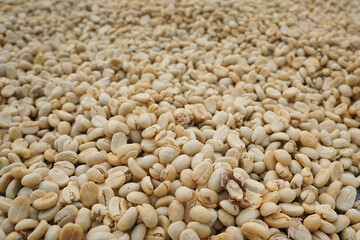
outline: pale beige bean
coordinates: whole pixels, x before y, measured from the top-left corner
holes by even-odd
[[[283,188],[278,191],[279,193],[281,203],[282,202],[286,203],[290,203],[296,198],[296,194],[295,190],[288,188]]]
[[[211,215],[208,209],[207,209],[202,206],[198,205],[193,207],[190,209],[190,217],[194,220],[201,223],[206,223],[210,221],[211,219]]]
[[[355,237],[356,240],[360,239],[360,230],[358,230]]]
[[[176,199],[181,202],[186,202],[190,200],[193,196],[193,190],[186,187],[180,187],[176,190],[175,195]]]
[[[180,151],[178,148],[179,147],[167,146],[165,147],[163,147],[159,152],[159,159],[162,164],[168,164],[170,163],[179,155]]]
[[[200,238],[208,238],[211,233],[210,227],[208,225],[197,222],[189,222],[187,225],[187,229],[191,229],[195,231]],[[181,235],[180,238],[181,240]]]
[[[332,162],[328,168],[330,171],[330,182],[339,181],[344,170],[343,167],[340,162],[336,161],[334,162]]]
[[[15,225],[15,230],[18,231],[24,231],[32,229],[33,229],[40,223],[36,220],[32,219],[24,219],[22,220]]]
[[[322,169],[316,174],[314,181],[315,186],[317,187],[321,187],[325,185],[326,185],[330,178],[330,174],[331,174],[330,170],[326,168]]]
[[[349,209],[346,213],[345,215],[349,218],[352,224],[359,222],[360,222],[360,211],[357,210],[352,208],[353,209]]]
[[[158,239],[165,239],[166,232],[165,231],[162,227],[154,227],[156,228],[149,229],[146,234],[145,239],[153,240]]]
[[[0,192],[2,193],[6,192],[7,188],[9,184],[13,179],[12,175],[8,172],[6,173],[5,174],[1,176],[0,181]]]
[[[167,180],[171,182],[175,180],[176,178],[176,170],[174,166],[172,165],[167,165],[166,168],[161,171],[160,176],[160,181],[165,181]],[[190,170],[189,168],[188,170]]]
[[[97,183],[104,183],[106,178],[108,177],[108,175],[107,171],[105,167],[101,165],[95,165],[88,169],[86,173],[86,174],[89,180],[94,182]]]
[[[80,191],[78,183],[74,182],[70,182],[67,187],[64,188],[61,193],[62,200],[66,203],[69,204],[76,202],[78,202],[80,199]]]
[[[273,202],[266,202],[262,204],[260,208],[260,214],[264,217],[268,216],[274,213],[280,212],[280,206],[276,204]]]
[[[154,191],[154,195],[158,197],[162,197],[168,194],[168,193],[171,189],[171,182],[169,181],[165,181],[161,183]]]
[[[332,234],[336,232],[336,230],[335,226],[331,223],[327,221],[323,220],[321,220],[321,224],[319,229],[322,231],[327,234]]]
[[[148,176],[144,177],[141,181],[140,186],[141,184],[141,188],[147,195],[151,195],[153,193],[154,187],[151,181],[151,180],[150,176]]]
[[[84,207],[78,210],[77,214],[75,221],[75,224],[77,224],[82,228],[83,232],[85,232],[90,229],[91,225],[91,212],[88,208],[84,208]]]
[[[150,201],[149,197],[145,194],[141,192],[132,192],[128,194],[126,198],[129,202],[136,204],[150,203]]]
[[[185,212],[184,205],[180,202],[177,200],[173,200],[170,204],[168,210],[169,218],[172,222],[183,221]]]
[[[51,208],[56,205],[56,204],[58,201],[58,194],[57,194],[53,192],[48,192],[50,193],[47,193],[43,196],[37,199],[32,203],[34,208],[35,208],[38,210],[45,210]]]
[[[287,215],[282,213],[274,213],[264,218],[264,220],[268,226],[276,228],[284,228],[289,227],[291,218]]]
[[[59,191],[59,187],[56,183],[48,181],[42,181],[39,185],[39,189],[40,189],[46,192],[53,192],[58,193]]]
[[[137,224],[132,231],[130,237],[130,239],[144,239],[146,234],[147,229],[145,225],[143,224]]]
[[[54,223],[58,224],[61,227],[68,223],[72,223],[75,221],[78,210],[75,206],[71,205],[67,205],[59,211],[57,212],[54,218]]]
[[[227,212],[223,209],[221,209],[217,211],[218,219],[225,227],[226,225],[226,227],[235,225],[235,220],[234,216],[233,216]]]
[[[350,226],[356,231],[359,231],[360,229],[360,223],[357,223]]]
[[[323,232],[319,230],[318,230],[314,232],[313,231],[312,236],[313,238],[323,240],[329,240],[331,239],[328,235]]]
[[[354,206],[355,202],[356,194],[356,190],[355,188],[351,186],[346,186],[348,187],[345,187],[340,190],[338,195],[336,199],[336,207],[338,210],[346,212],[348,210]]]
[[[0,210],[6,213],[8,213],[8,212],[13,201],[13,199],[8,198],[1,196],[0,199]]]
[[[73,163],[66,161],[59,161],[54,164],[54,168],[58,168],[64,171],[69,177],[74,174],[75,170],[75,165],[74,167]]]
[[[318,198],[319,203],[322,204],[326,204],[330,205],[332,209],[335,209],[335,199],[328,194],[329,193],[323,192],[323,194],[322,192]]]
[[[27,218],[29,216],[30,210],[30,200],[26,197],[22,196],[18,196],[20,197],[15,198],[13,202],[12,202],[8,212],[8,217],[10,222],[14,224],[15,224],[22,220]]]
[[[350,223],[350,219],[345,215],[340,214],[336,217],[338,218],[332,223],[334,225],[336,229],[336,233],[338,233],[342,231],[347,227],[348,227]]]
[[[239,227],[231,226],[226,228],[226,233],[227,233],[231,236],[233,240],[243,240],[244,238],[242,234],[241,229]]]
[[[18,193],[21,188],[21,184],[19,179],[13,179],[8,185],[5,192],[5,196],[9,198],[14,199]]]
[[[335,221],[337,217],[337,213],[332,209],[331,209],[330,205],[320,205],[316,207],[315,212],[325,220],[329,222],[331,222]]]
[[[52,168],[48,173],[48,175],[52,182],[56,183],[59,187],[65,187],[69,181],[69,178],[65,171],[59,168]]]
[[[116,172],[109,174],[108,178],[105,180],[105,184],[113,189],[121,187],[125,182],[126,178],[124,172],[120,171],[116,171]]]
[[[341,239],[356,239],[356,232],[353,228],[349,227],[346,228],[342,231],[340,237],[341,235]]]
[[[118,148],[121,146],[126,144],[126,136],[125,134],[121,132],[119,132],[115,133],[112,137],[111,142],[111,151],[114,153],[116,153]]]
[[[300,133],[300,137],[299,139],[302,145],[304,145],[306,147],[316,148],[316,147],[318,143],[317,139],[309,132],[305,131],[303,131]]]
[[[103,187],[99,189],[98,196],[98,202],[106,206],[109,206],[109,203],[110,201],[115,195],[114,191],[109,187]]]
[[[312,168],[311,167],[311,161],[308,156],[307,156],[304,154],[299,153],[295,155],[295,159],[304,167]]]
[[[247,208],[243,210],[242,210],[238,216],[236,218],[236,223],[238,226],[242,226],[245,223],[255,219],[259,217],[260,216],[260,212],[256,209],[251,208]]]
[[[6,234],[3,229],[0,228],[0,239],[5,239],[6,235]]]
[[[223,189],[220,183],[220,181],[221,173],[223,169],[215,169],[215,170],[210,177],[207,184],[208,188],[216,192],[220,192]]]
[[[100,152],[95,151],[93,152],[92,152],[87,155],[85,160],[87,165],[89,166],[93,166],[97,164],[103,163],[106,159],[106,153],[104,151],[100,151]]]
[[[170,221],[171,220],[167,220],[169,215],[169,208],[164,206],[162,207],[156,208],[155,212],[156,210],[156,212],[159,216],[159,219],[161,215],[162,217],[164,222],[163,224],[166,224],[164,223]],[[164,218],[163,217],[166,217],[166,219]],[[163,225],[162,227],[164,227]]]
[[[232,148],[237,148],[235,149],[243,150],[245,148],[245,144],[243,142],[239,137],[238,134],[234,133],[229,133],[227,136],[227,141]]]
[[[288,238],[286,234],[282,233],[277,233],[281,231],[277,230],[279,231],[274,234],[273,233],[272,235],[270,231],[271,236],[269,239],[270,240],[290,240],[290,238]],[[273,228],[269,230],[275,229]]]
[[[244,236],[250,239],[260,238],[267,239],[271,236],[270,235],[269,228],[261,221],[257,220],[253,220],[253,221],[242,224],[241,231]]]
[[[317,214],[311,214],[304,219],[303,223],[306,228],[310,231],[313,232],[319,229],[321,224],[321,217]]]
[[[245,179],[244,183],[244,187],[248,190],[256,193],[262,194],[265,190],[265,189],[264,185],[252,179]]]
[[[4,239],[5,240],[12,240],[21,239],[22,237],[20,233],[16,232],[12,232],[8,234]]]
[[[13,167],[12,169],[11,167],[10,173],[13,178],[21,179],[28,174],[32,173],[31,172],[29,169],[22,167]]]
[[[12,224],[9,219],[10,218],[6,218],[4,219],[3,219],[0,225],[0,229],[2,229],[5,233],[6,235],[14,231],[15,229],[15,224]]]
[[[127,164],[128,159],[131,158],[136,158],[139,152],[138,153],[138,148],[136,144],[128,144],[120,146],[117,150],[116,153],[121,164]]]
[[[106,233],[106,232],[110,233],[110,231],[111,231],[109,226],[103,225],[100,225],[96,226],[92,228],[88,231],[87,238],[91,236],[93,234],[97,232],[99,232]]]
[[[87,237],[88,235],[89,237],[86,239],[91,240],[111,240],[118,239],[116,235],[112,233],[109,232],[99,231],[97,232],[96,232],[92,234],[91,233],[90,237],[88,233]]]
[[[299,217],[304,213],[304,209],[301,205],[297,205],[289,203],[282,203],[281,205],[280,203],[281,211],[281,212],[291,217]]]
[[[130,240],[130,238],[129,234],[125,233],[123,234],[117,239],[122,240]],[[120,235],[120,234],[121,233],[117,234]],[[115,233],[114,236],[116,233],[115,231]],[[117,238],[113,239],[114,240]]]
[[[121,231],[125,231],[131,228],[135,223],[137,219],[138,213],[138,212],[137,208],[133,207],[130,207],[120,219],[118,223],[117,224],[117,228]]]
[[[118,221],[120,220],[121,216],[125,213],[128,208],[126,202],[126,201],[124,198],[114,197],[109,201],[109,215],[113,220]]]
[[[39,220],[44,220],[49,221],[53,220],[55,216],[60,209],[61,208],[61,204],[58,202],[55,206],[49,209],[45,210],[39,211],[39,215],[38,216]]]
[[[75,152],[68,150],[67,151],[63,151],[61,152],[56,154],[54,158],[54,161],[57,162],[64,161],[68,161],[70,163],[75,164],[77,160],[77,154]]]
[[[44,237],[44,240],[58,240],[60,237],[61,229],[62,228],[56,225],[53,225],[49,227]]]
[[[40,239],[44,236],[48,229],[48,225],[47,221],[43,220],[41,220],[39,224],[37,226],[31,233],[27,238],[27,239],[32,240],[36,240]]]
[[[290,154],[286,151],[282,149],[278,149],[278,150],[273,151],[275,159],[283,165],[285,166],[289,166],[291,162],[291,158]]]
[[[134,158],[129,158],[128,161],[128,166],[130,170],[133,175],[134,176],[139,179],[143,179],[143,178],[148,175],[147,174],[138,164],[135,160]]]
[[[163,206],[158,208],[157,207],[156,211],[159,216],[163,216],[167,218],[168,219],[169,214],[168,207]],[[166,221],[168,220],[163,220]]]
[[[140,189],[140,184],[133,182],[129,182],[131,183],[127,183],[120,187],[118,193],[120,197],[126,198],[127,195],[131,192],[135,191],[139,191]],[[111,189],[110,187],[111,191],[114,191]]]
[[[359,186],[359,182],[354,175],[355,174],[349,173],[351,172],[346,172],[341,175],[340,180],[343,184],[343,185],[348,186],[354,186],[352,187],[357,188]]]
[[[183,170],[189,168],[191,163],[191,160],[189,156],[185,154],[181,154],[183,155],[180,155],[176,158],[175,158],[171,164],[175,167],[177,173],[179,173]]]
[[[182,221],[176,221],[172,223],[171,223],[168,228],[167,231],[170,237],[175,240],[179,240],[182,232],[185,231],[186,227],[186,224]]]
[[[182,231],[178,239],[183,240],[200,240],[200,239],[196,232],[192,229],[187,229],[183,231]]]
[[[37,122],[31,121],[26,121],[21,123],[20,122],[19,128],[22,133],[23,134],[27,134],[31,135],[32,134],[36,134],[39,130],[39,124]]]
[[[142,220],[145,225],[149,228],[154,228],[158,223],[158,217],[156,212],[153,206],[149,204],[144,203],[144,204],[137,206],[138,212],[139,212],[139,216]]]
[[[204,145],[204,144],[200,142],[197,140],[190,140],[186,142],[183,147],[183,151],[185,154],[193,156],[194,155],[199,152]]]
[[[26,187],[30,187],[30,188],[35,186],[39,184],[42,180],[42,176],[38,173],[32,173],[25,175],[21,180],[21,184]]]
[[[211,163],[207,162],[202,162],[195,167],[192,173],[192,178],[198,185],[202,185],[208,182],[209,179],[213,172],[213,169]]]
[[[301,219],[297,218],[293,218],[288,229],[288,236],[293,238],[294,240],[307,239],[312,239],[310,231],[301,223]]]
[[[160,175],[161,173],[165,168],[162,164],[158,163],[154,164],[149,170],[149,172],[152,178],[156,180],[159,180],[160,179]]]
[[[240,213],[240,209],[238,205],[233,203],[229,200],[224,200],[219,203],[219,204],[222,208],[230,214],[234,216],[236,216]]]
[[[341,189],[342,185],[342,182],[339,181],[335,181],[333,182],[327,187],[326,191],[329,195],[335,199],[337,198],[338,194]]]
[[[109,211],[107,207],[101,204],[97,204],[99,203],[95,204],[94,204],[91,209],[91,215],[94,220],[99,222],[103,220],[105,216],[109,213]]]
[[[260,126],[257,126],[254,130],[251,137],[251,141],[255,144],[261,144],[265,139],[267,135],[266,136],[266,131],[264,127]]]

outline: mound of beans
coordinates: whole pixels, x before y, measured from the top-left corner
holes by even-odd
[[[117,0],[1,0],[0,8],[0,239],[11,240],[227,240],[341,240],[360,240],[360,202],[357,191],[360,184],[360,2],[355,0]]]

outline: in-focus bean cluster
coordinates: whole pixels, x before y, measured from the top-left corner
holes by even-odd
[[[89,240],[201,240],[264,240],[328,240],[347,239],[360,240],[360,202],[355,200],[360,183],[360,4],[358,0],[286,0],[264,1],[240,0],[179,1],[101,0],[38,1],[32,0],[2,0],[0,4],[0,194],[0,239]]]

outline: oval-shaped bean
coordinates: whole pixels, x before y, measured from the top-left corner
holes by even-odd
[[[120,219],[117,224],[117,228],[121,231],[125,231],[129,229],[135,224],[138,214],[138,210],[134,207],[130,207]]]
[[[57,194],[53,192],[48,192],[43,196],[39,198],[34,201],[33,202],[33,207],[37,209],[38,210],[45,210],[50,208],[56,205],[56,204],[58,200],[58,194]]]
[[[202,223],[206,223],[210,221],[211,219],[211,215],[209,210],[204,207],[200,205],[196,205],[198,206],[195,206],[190,209],[190,213],[189,213],[191,218],[196,221]]]
[[[10,222],[14,224],[16,224],[22,220],[27,218],[29,216],[30,210],[30,201],[27,197],[23,196],[18,196],[20,197],[16,197],[13,202],[12,202],[8,212],[8,217]]]
[[[96,204],[98,200],[97,195],[98,197],[98,189],[97,185],[93,182],[87,182],[83,184],[80,189],[80,197],[82,204],[86,207],[90,207],[95,204]]]
[[[145,225],[149,228],[154,228],[158,223],[158,216],[153,206],[149,204],[145,203],[141,205],[136,206],[139,212],[139,215]]]
[[[81,240],[83,236],[83,231],[79,224],[67,223],[62,229],[61,231],[59,240]]]

